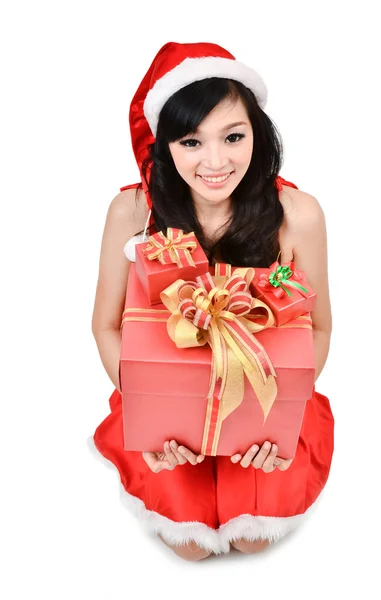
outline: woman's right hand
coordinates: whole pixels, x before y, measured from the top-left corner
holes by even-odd
[[[157,473],[165,469],[172,470],[177,466],[189,462],[194,465],[199,463],[206,457],[203,455],[198,455],[193,453],[188,449],[183,446],[179,446],[175,440],[172,440],[170,444],[167,440],[164,444],[164,452],[142,452],[143,458],[153,472]]]

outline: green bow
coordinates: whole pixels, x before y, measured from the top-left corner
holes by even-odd
[[[292,292],[288,290],[285,286],[291,286],[299,290],[302,290],[308,294],[308,290],[298,283],[288,280],[292,277],[293,273],[289,266],[283,266],[279,265],[276,269],[276,271],[271,273],[268,280],[270,284],[274,287],[280,287],[286,292],[288,296],[292,296]]]

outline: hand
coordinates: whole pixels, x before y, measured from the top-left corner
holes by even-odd
[[[172,440],[170,444],[167,440],[164,444],[164,452],[142,452],[143,458],[153,472],[157,473],[164,469],[172,470],[177,466],[190,462],[193,466],[199,463],[206,457],[203,455],[198,455],[193,453],[188,449],[183,446],[179,446],[175,440]]]
[[[277,456],[278,449],[276,445],[266,441],[260,450],[258,445],[255,445],[250,448],[242,458],[240,454],[236,454],[231,457],[231,461],[235,463],[241,460],[240,465],[246,468],[251,464],[256,469],[261,468],[264,472],[268,473],[273,471],[277,468],[282,471],[287,470],[294,459],[283,459]]]

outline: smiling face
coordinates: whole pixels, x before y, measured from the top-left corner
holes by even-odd
[[[169,147],[176,169],[180,175],[190,187],[192,198],[197,201],[217,204],[229,198],[244,176],[250,164],[253,150],[253,130],[244,105],[241,99],[232,99],[228,98],[220,102],[208,115],[202,122],[194,134],[190,134],[179,140],[169,143]]]

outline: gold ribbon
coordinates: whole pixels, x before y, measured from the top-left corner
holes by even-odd
[[[235,269],[233,276],[219,275],[213,277],[208,273],[197,278],[195,282],[186,282],[180,279],[169,286],[160,295],[162,302],[171,312],[167,325],[167,332],[178,348],[188,348],[209,344],[212,350],[212,359],[207,412],[201,453],[216,455],[222,422],[228,416],[242,403],[244,395],[244,377],[245,373],[256,394],[266,420],[277,395],[276,372],[264,348],[252,334],[274,324],[274,317],[270,308],[262,301],[252,297],[248,290],[254,275],[254,268]],[[262,323],[257,323],[258,309]]]
[[[194,232],[184,234],[183,230],[175,228],[167,228],[167,232],[166,237],[162,231],[148,237],[148,244],[143,250],[144,255],[150,260],[159,260],[161,264],[165,264],[176,263],[179,268],[185,266],[182,260],[182,256],[189,266],[196,266],[191,254],[197,247],[197,243]]]

